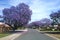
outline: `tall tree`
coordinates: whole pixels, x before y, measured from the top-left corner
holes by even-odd
[[[51,19],[53,20],[53,24],[60,24],[60,11],[59,10],[56,12],[52,12],[50,15]]]
[[[53,25],[56,24],[59,26],[57,27],[60,31],[60,26],[59,28],[60,24],[60,10],[56,11],[58,12],[54,12],[50,14],[50,16],[53,21],[52,25],[53,23]]]
[[[10,25],[11,25],[14,30],[20,26],[21,27],[27,24],[31,19],[32,12],[29,8],[29,6],[23,3],[21,3],[15,7],[13,6],[9,8],[6,8],[3,10],[4,22]]]

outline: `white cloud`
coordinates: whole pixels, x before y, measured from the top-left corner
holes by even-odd
[[[31,2],[31,0],[10,0],[10,4],[15,6],[19,4],[19,3],[23,3],[30,4]]]
[[[48,0],[50,1],[46,0],[9,0],[9,5],[13,5],[16,6],[18,4],[23,2],[24,3],[28,4],[30,7],[30,8],[33,12],[32,17],[31,16],[32,20],[30,21],[34,21],[39,20],[46,17],[47,18],[49,18],[49,16],[51,12],[52,11],[56,11],[60,9],[60,0]],[[6,6],[2,7],[0,7],[0,9],[3,9],[4,7],[8,7]]]
[[[34,21],[39,20],[46,17],[47,18],[49,18],[49,16],[52,10],[53,12],[55,9],[55,11],[59,9],[60,7],[60,5],[58,5],[59,1],[59,0],[52,1],[52,0],[50,2],[48,1],[47,3],[47,0],[46,1],[42,0],[10,0],[10,4],[16,6],[18,4],[23,2],[24,3],[29,4],[30,8],[33,12],[32,17],[31,16],[32,20],[30,21]],[[56,6],[57,5],[59,6]]]
[[[60,9],[59,1],[60,2],[59,0],[57,1],[58,0],[54,1],[51,0],[51,2],[46,2],[48,1],[45,2],[41,0],[33,0],[35,1],[31,1],[33,2],[30,6],[30,7],[32,10],[33,11],[32,20],[33,21],[39,20],[43,18],[51,18],[49,16],[51,12],[51,11],[55,11]]]

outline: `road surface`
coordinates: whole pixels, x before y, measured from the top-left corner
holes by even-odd
[[[27,30],[29,31],[15,39],[16,40],[56,40],[48,36],[43,33],[36,31],[38,30],[33,29],[29,29]]]

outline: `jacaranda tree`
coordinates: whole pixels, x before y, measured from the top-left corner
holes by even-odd
[[[53,21],[52,25],[58,25],[57,29],[58,28],[60,31],[60,10],[56,11],[58,12],[52,12],[50,15],[50,16]]]
[[[31,19],[32,12],[29,8],[29,6],[23,3],[21,3],[15,7],[13,5],[12,7],[3,9],[3,13],[4,21],[5,23],[10,25],[13,29],[14,30],[19,27],[21,27],[27,24]]]
[[[51,25],[52,21],[51,20],[47,18],[44,18],[39,21],[44,25],[48,26]]]
[[[56,12],[52,12],[50,15],[51,19],[53,20],[53,24],[60,24],[60,11],[59,10]]]
[[[44,18],[39,21],[36,21],[29,24],[29,27],[34,27],[32,26],[39,27],[45,27],[43,26],[49,27],[47,26],[51,25],[52,20],[51,22],[51,20],[47,18]]]

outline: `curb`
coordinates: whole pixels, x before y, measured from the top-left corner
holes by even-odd
[[[53,38],[57,40],[60,40],[60,39],[49,34],[45,33],[45,35],[46,35]],[[36,29],[39,33],[40,31]]]

